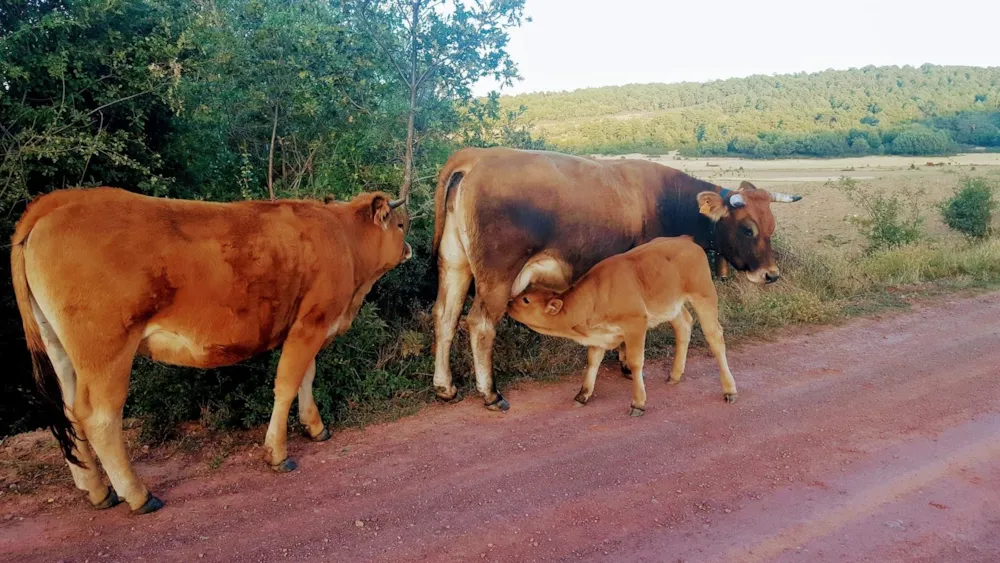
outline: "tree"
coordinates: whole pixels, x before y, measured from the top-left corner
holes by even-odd
[[[176,84],[181,71],[183,43],[180,34],[186,24],[186,3],[149,1],[143,2],[109,2],[102,0],[37,0],[22,2],[5,2],[0,5],[0,239],[9,244],[15,221],[30,197],[58,188],[105,184],[145,190],[162,180],[160,154],[164,116],[169,114],[168,93]],[[13,297],[7,244],[0,262],[0,356],[3,360],[4,376],[0,382],[0,436],[12,429],[34,428],[41,422],[32,391],[31,370],[20,319]]]
[[[368,47],[349,35],[340,13],[321,0],[305,0],[293,3],[282,0],[217,0],[201,9],[187,36],[198,49],[198,58],[189,65],[186,79],[177,96],[180,135],[173,146],[177,170],[204,176],[186,178],[194,185],[209,186],[220,184],[212,193],[256,197],[264,185],[271,200],[279,193],[298,197],[314,175],[318,160],[331,155],[345,131],[358,127],[364,119],[351,103],[369,98],[381,89],[371,57],[364,54]],[[199,166],[190,167],[185,160],[199,158]],[[234,182],[241,186],[238,195],[229,191]]]
[[[423,101],[436,96],[445,96],[467,104],[472,99],[471,87],[482,78],[491,77],[505,87],[518,77],[516,66],[506,50],[509,29],[522,24],[524,0],[498,0],[467,2],[456,0],[344,0],[344,6],[365,33],[369,35],[393,70],[390,74],[408,89],[409,99],[407,112],[404,174],[399,196],[408,199],[413,180],[414,154],[418,144],[416,122]]]

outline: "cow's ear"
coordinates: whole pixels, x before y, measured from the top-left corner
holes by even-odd
[[[757,189],[754,185],[749,182],[744,180],[745,181],[742,181],[739,187],[739,191],[752,191]]]
[[[372,216],[375,224],[385,229],[392,210],[390,204],[389,199],[381,195],[375,195],[371,203]]]
[[[720,194],[713,191],[704,191],[697,194],[697,201],[699,208],[699,212],[710,219],[714,222],[721,219],[729,214],[729,210]]]
[[[563,301],[558,298],[553,298],[548,301],[546,306],[545,313],[549,315],[554,315],[558,314],[561,309],[563,305]]]

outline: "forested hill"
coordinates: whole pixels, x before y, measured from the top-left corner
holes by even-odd
[[[733,153],[762,157],[799,155],[814,156],[881,153],[902,154],[938,154],[960,149],[964,145],[1000,148],[1000,67],[969,67],[924,65],[918,68],[893,66],[769,76],[761,75],[702,83],[642,84],[585,89],[569,92],[527,94],[502,98],[508,108],[526,107],[524,115],[554,148],[577,152],[612,152],[680,150],[690,154],[714,154]]]

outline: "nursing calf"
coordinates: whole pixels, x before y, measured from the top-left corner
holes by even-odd
[[[163,505],[142,483],[129,462],[122,434],[122,415],[134,356],[142,355],[167,364],[206,368],[232,364],[280,346],[273,411],[264,442],[265,460],[278,472],[296,468],[286,452],[287,417],[297,395],[299,416],[312,440],[329,439],[312,394],[316,352],[349,328],[368,290],[386,272],[413,254],[404,239],[409,218],[383,193],[363,193],[347,203],[310,201],[214,203],[153,198],[111,188],[57,191],[32,201],[19,222],[12,240],[12,279],[39,390],[49,400],[51,427],[67,459],[76,486],[100,509],[116,505],[120,494],[136,514],[155,511]],[[112,489],[103,484],[94,453],[110,478]]]
[[[675,335],[675,356],[669,383],[678,384],[684,370],[694,320],[684,305],[689,302],[698,316],[706,338],[719,366],[725,402],[736,401],[737,389],[726,358],[723,331],[718,320],[718,300],[705,251],[688,236],[669,238],[658,238],[600,262],[564,292],[544,287],[544,273],[561,270],[560,257],[551,253],[537,257],[526,266],[525,276],[519,276],[518,283],[529,288],[509,301],[508,315],[539,333],[570,339],[588,348],[588,366],[583,385],[575,400],[584,406],[593,393],[597,373],[606,351],[623,346],[624,362],[631,371],[633,383],[631,416],[641,416],[645,411],[646,395],[643,377],[644,349],[647,330],[666,322],[672,323]]]

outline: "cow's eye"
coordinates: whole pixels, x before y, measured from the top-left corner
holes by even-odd
[[[529,302],[528,298],[525,297],[524,296],[523,301],[525,304],[529,304]]]
[[[740,228],[742,233],[743,234],[747,236],[753,236],[754,234],[753,230],[749,227],[745,226],[741,226]]]
[[[401,230],[402,229],[404,228],[404,224],[403,223],[399,223],[398,226]]]

